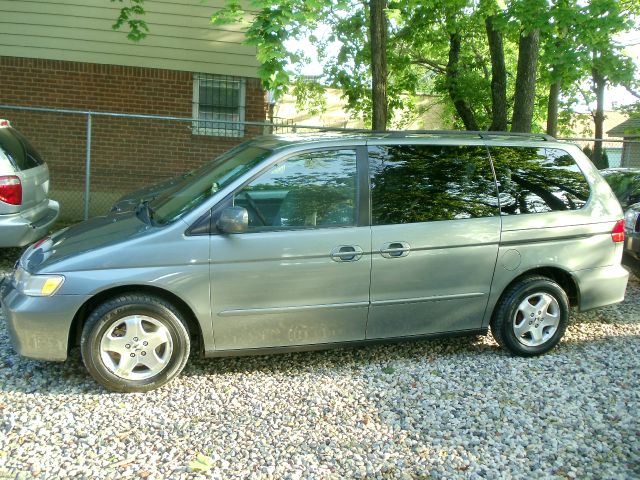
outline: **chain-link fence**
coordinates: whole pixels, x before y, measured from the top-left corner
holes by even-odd
[[[50,173],[50,197],[61,203],[61,220],[73,221],[105,214],[120,197],[143,187],[157,183],[198,167],[248,138],[270,133],[288,133],[298,131],[318,131],[326,128],[311,126],[299,127],[284,119],[274,118],[272,122],[240,122],[233,120],[171,117],[0,105],[0,118],[7,119],[31,141],[47,162]]]
[[[640,139],[628,140],[607,138],[601,141],[604,160],[609,168],[628,167],[640,168],[640,150],[636,147],[640,146]],[[577,145],[591,158],[593,153],[594,145],[598,139],[594,138],[569,137],[559,139]]]
[[[50,196],[61,203],[61,220],[74,221],[107,213],[119,198],[143,187],[157,183],[198,167],[246,139],[267,133],[295,133],[325,131],[363,131],[343,128],[294,124],[289,120],[275,118],[269,122],[226,121],[219,118],[208,120],[189,118],[56,109],[0,105],[0,118],[5,118],[31,140],[47,162],[50,172]],[[610,167],[640,167],[640,138],[628,140],[605,139],[603,146]],[[587,150],[592,149],[595,139],[573,138],[567,140]]]

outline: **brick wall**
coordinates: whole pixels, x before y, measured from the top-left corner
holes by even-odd
[[[183,117],[192,117],[193,74],[189,72],[8,57],[0,57],[0,104]],[[111,198],[194,168],[211,159],[245,139],[262,133],[262,127],[246,127],[244,138],[217,137],[192,134],[190,122],[182,122],[101,117],[92,117],[91,189],[98,197],[101,192],[108,193],[106,202],[110,202]],[[84,187],[85,164],[86,116],[7,110],[1,109],[0,118],[6,118],[29,138],[47,161],[51,173],[52,197],[56,198],[56,192],[81,192]],[[246,121],[264,121],[266,117],[266,103],[265,94],[258,79],[246,79]],[[96,204],[96,213],[102,211]]]

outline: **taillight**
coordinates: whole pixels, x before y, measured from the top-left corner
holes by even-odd
[[[47,236],[34,243],[31,248],[34,250],[36,249],[49,240],[50,240],[51,236]]]
[[[625,234],[624,235],[624,230],[625,224],[623,219],[617,221],[611,233],[611,236],[614,243],[619,243],[624,242]]]
[[[22,205],[22,187],[20,179],[16,176],[0,176],[0,201],[13,205]]]

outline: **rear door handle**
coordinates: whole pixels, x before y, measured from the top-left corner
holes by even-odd
[[[351,262],[359,260],[362,256],[363,252],[362,248],[357,245],[341,245],[336,247],[331,251],[330,255],[332,259],[337,262]]]
[[[410,245],[406,242],[390,242],[382,245],[379,252],[384,258],[396,258],[405,257],[410,253],[411,249]]]

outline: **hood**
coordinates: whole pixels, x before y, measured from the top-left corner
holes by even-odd
[[[121,213],[113,213],[107,216],[94,218],[59,231],[31,246],[23,255],[20,261],[23,268],[32,273],[93,268],[100,266],[108,267],[112,263],[118,260],[119,255],[114,255],[114,250],[120,250],[126,244],[144,236],[150,231],[158,228],[144,223],[131,211]]]

